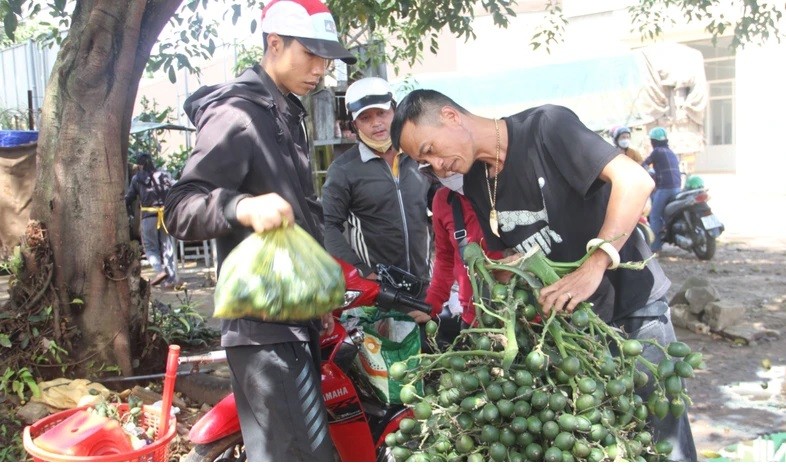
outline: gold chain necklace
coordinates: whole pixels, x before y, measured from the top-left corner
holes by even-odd
[[[498,219],[498,213],[496,210],[496,203],[498,179],[499,167],[500,147],[501,145],[499,128],[497,119],[494,120],[496,135],[496,154],[495,171],[493,196],[492,194],[491,185],[489,182],[489,178],[488,164],[485,165],[487,187],[491,206],[489,217],[489,222],[492,233],[498,237],[499,237],[498,226],[499,228]]]

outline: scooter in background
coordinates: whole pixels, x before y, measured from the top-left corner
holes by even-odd
[[[670,243],[695,254],[700,260],[711,260],[716,252],[716,239],[726,228],[712,211],[707,202],[710,198],[708,191],[704,186],[703,180],[698,176],[693,175],[686,178],[683,188],[672,200],[668,202],[664,210],[664,232],[654,234],[663,236],[664,243]]]

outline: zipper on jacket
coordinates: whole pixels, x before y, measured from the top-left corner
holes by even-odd
[[[401,192],[399,176],[400,174],[400,164],[399,155],[395,155],[394,162],[395,169],[389,165],[381,158],[388,168],[396,186],[396,191],[400,210],[403,222],[407,271],[411,273],[410,247],[409,240],[407,220],[404,208],[403,199]]]

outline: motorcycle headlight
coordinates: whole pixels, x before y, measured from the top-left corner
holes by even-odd
[[[352,304],[360,295],[361,294],[359,291],[349,290],[345,292],[344,297],[344,301],[341,308],[345,308]]]

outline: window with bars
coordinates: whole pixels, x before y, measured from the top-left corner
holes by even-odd
[[[709,87],[709,101],[706,124],[708,144],[714,146],[734,144],[734,96],[736,59],[733,51],[730,47],[730,38],[720,38],[715,45],[710,39],[686,43],[691,47],[700,50],[704,56],[705,72]]]

